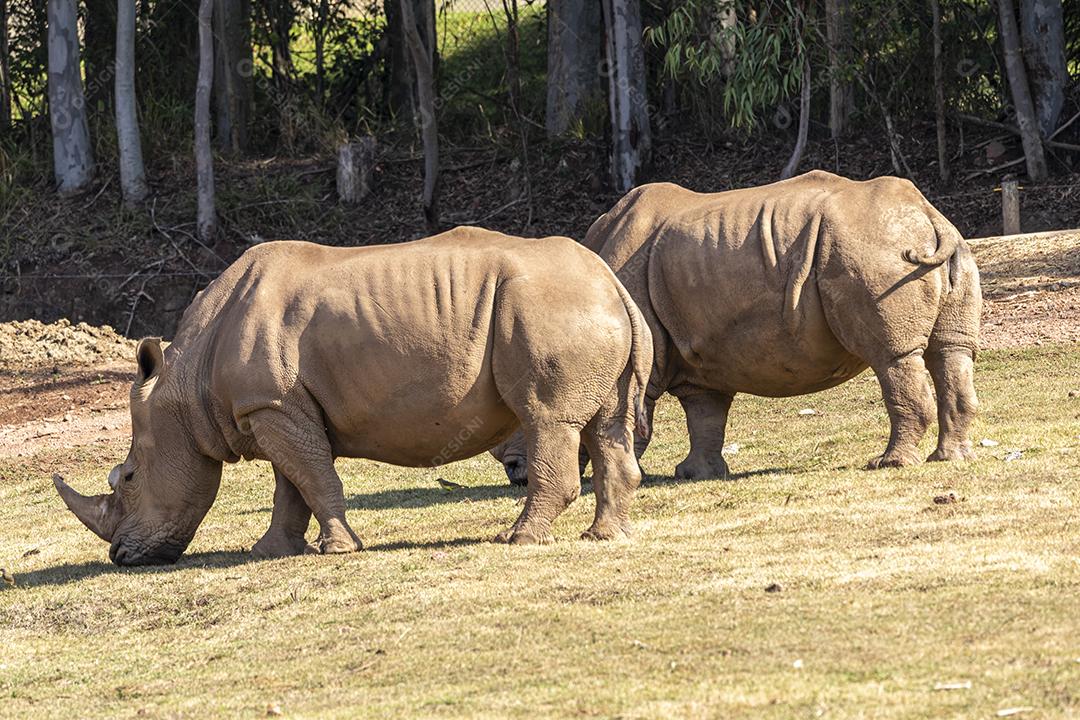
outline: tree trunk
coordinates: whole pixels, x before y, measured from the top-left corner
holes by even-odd
[[[11,86],[9,56],[7,0],[0,0],[0,131],[9,129],[12,119],[11,104]]]
[[[951,177],[947,147],[942,52],[941,13],[939,0],[929,0],[932,17],[933,49],[933,66],[938,160],[939,164],[939,176],[943,184],[949,184]]]
[[[325,46],[327,34],[327,25],[330,11],[329,0],[319,0],[314,36],[316,77],[316,88],[320,104],[325,101],[326,86],[325,75]]]
[[[118,0],[116,30],[115,85],[115,109],[118,143],[120,178],[124,202],[130,206],[144,200],[148,192],[145,175],[137,113],[136,91],[134,78],[135,68],[135,30],[136,0]]]
[[[1055,131],[1065,102],[1065,91],[1069,82],[1065,51],[1064,20],[1061,0],[1020,0],[1020,13],[1023,56],[1034,96],[1034,108],[1042,138],[1047,138]]]
[[[418,114],[424,151],[424,169],[423,202],[425,219],[428,231],[433,233],[438,231],[438,206],[439,154],[437,121],[435,111],[434,67],[435,44],[434,6],[430,1],[420,4],[425,14],[419,27],[413,12],[412,0],[400,0],[401,20],[404,35],[410,51],[418,96]],[[426,38],[421,38],[420,31],[421,27],[426,31]]]
[[[636,185],[638,172],[648,160],[651,143],[649,112],[647,97],[639,0],[601,0],[606,31],[605,55],[612,137],[611,169],[615,190],[623,194]]]
[[[847,32],[849,0],[825,0],[825,12],[828,53],[830,88],[829,109],[829,124],[831,138],[836,139],[843,135],[851,110],[851,85],[844,77],[845,66],[847,58]]]
[[[267,0],[268,14],[271,36],[270,40],[272,55],[272,72],[276,85],[283,94],[290,84],[293,76],[293,66],[291,54],[291,34],[295,13],[291,0]]]
[[[386,27],[385,34],[388,48],[387,75],[387,105],[394,116],[408,121],[418,114],[418,89],[416,85],[416,71],[413,64],[412,54],[405,31],[405,24],[400,0],[385,0]],[[433,0],[410,0],[411,15],[418,24],[418,32],[421,37],[435,36]],[[437,48],[432,48],[432,69],[436,68],[438,63]]]
[[[215,58],[214,93],[216,117],[216,133],[218,146],[224,153],[242,153],[247,145],[252,90],[253,60],[250,30],[250,0],[217,0],[214,13],[215,41]]]
[[[88,186],[92,178],[94,166],[80,70],[80,51],[75,0],[48,0],[47,10],[48,78],[50,115],[53,141],[54,168],[58,192],[64,195],[78,193]]]
[[[804,56],[801,83],[800,116],[796,144],[790,157],[781,174],[781,180],[793,177],[798,170],[804,152],[808,137],[808,130],[811,105],[811,74],[808,54]]]
[[[214,0],[200,0],[198,19],[199,57],[195,102],[195,157],[196,161],[198,206],[197,225],[199,237],[205,242],[211,242],[217,233],[213,162],[211,139],[210,101],[213,83],[214,49],[212,26]]]
[[[90,114],[109,110],[111,99],[110,91],[114,83],[114,69],[117,11],[116,2],[112,0],[85,0],[84,48],[85,95]]]
[[[723,62],[721,68],[722,75],[726,80],[733,72],[736,53],[736,42],[733,32],[738,20],[735,0],[727,0],[714,7],[715,19],[715,27],[721,28],[719,36],[716,40]]]
[[[1048,174],[1037,120],[1032,102],[1027,75],[1021,53],[1020,44],[1012,0],[997,0],[1002,47],[1004,52],[1006,69],[1024,150],[1027,171],[1032,180],[1038,181],[1046,178]]]
[[[600,5],[592,0],[548,0],[547,90],[545,126],[548,137],[559,137],[571,130],[579,123],[594,100],[600,101],[602,89],[597,71],[602,57],[602,21]]]

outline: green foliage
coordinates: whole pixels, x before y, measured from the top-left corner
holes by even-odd
[[[479,134],[491,136],[493,126],[510,126],[512,119],[507,100],[508,84],[505,59],[507,25],[502,9],[493,3],[491,13],[445,11],[439,15],[440,53],[437,106],[439,110],[440,131],[462,140]],[[542,125],[546,86],[546,33],[545,8],[535,3],[520,8],[518,21],[520,77],[522,89],[522,114]]]
[[[691,80],[702,86],[721,84],[724,113],[732,127],[750,130],[760,122],[761,114],[797,91],[802,75],[807,19],[801,6],[791,0],[770,0],[763,2],[748,0],[685,0],[662,24],[645,30],[648,41],[665,49],[664,72],[675,80]]]
[[[9,66],[13,92],[13,117],[17,120],[26,120],[45,112],[47,105],[47,48],[44,41],[46,33],[46,6],[44,2],[8,3],[8,38],[10,50]]]

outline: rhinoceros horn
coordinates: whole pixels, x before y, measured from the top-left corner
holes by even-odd
[[[54,484],[62,499],[69,509],[85,526],[107,542],[111,542],[119,519],[116,510],[117,501],[114,493],[91,496],[85,496],[79,493],[69,486],[60,475],[56,474],[53,478]]]

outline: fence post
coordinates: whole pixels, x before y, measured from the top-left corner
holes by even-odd
[[[1002,180],[1001,186],[1002,198],[1002,235],[1012,235],[1020,233],[1019,185],[1017,179]]]

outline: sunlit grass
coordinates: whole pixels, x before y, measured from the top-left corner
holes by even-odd
[[[288,716],[609,717],[990,717],[1003,708],[1032,707],[1027,717],[1066,717],[1080,713],[1080,400],[1067,395],[1080,381],[1080,350],[1068,346],[981,354],[976,375],[982,404],[974,438],[995,440],[974,463],[871,472],[859,468],[883,446],[888,424],[875,380],[868,373],[826,394],[781,400],[737,397],[730,430],[732,481],[675,482],[669,475],[688,447],[677,404],[665,400],[658,415],[656,441],[643,462],[650,476],[635,502],[636,541],[601,545],[575,540],[593,512],[590,490],[558,521],[554,546],[514,549],[485,542],[520,510],[495,461],[484,456],[436,470],[403,469],[364,461],[341,461],[353,524],[369,548],[358,555],[251,562],[245,552],[268,525],[273,479],[261,462],[228,467],[220,496],[187,555],[176,567],[119,570],[106,562],[106,547],[63,509],[47,478],[59,469],[81,490],[99,492],[123,446],[3,461],[0,472],[0,564],[14,572],[17,585],[0,590],[0,619],[5,651],[0,660],[0,716],[260,716],[276,705]],[[469,486],[448,493],[437,476]],[[957,502],[933,501],[952,492]]]

